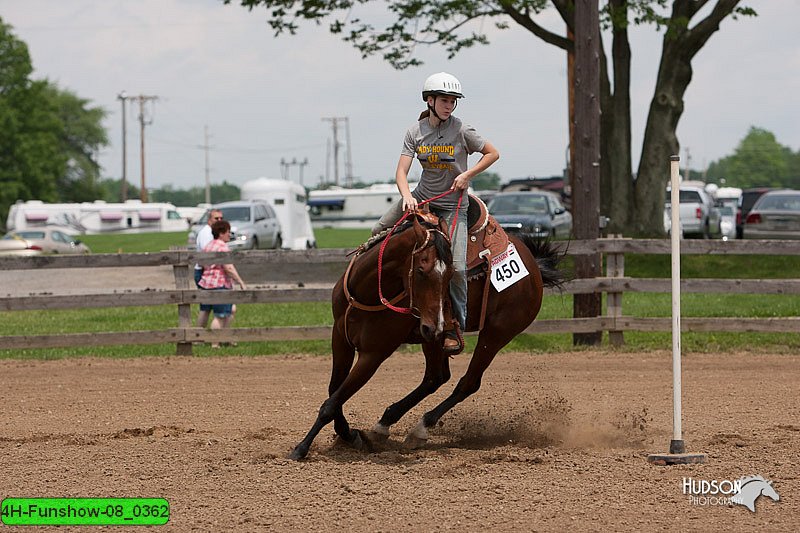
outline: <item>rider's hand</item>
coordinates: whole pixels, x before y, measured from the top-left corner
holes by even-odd
[[[469,187],[470,179],[466,174],[467,173],[462,173],[457,176],[454,180],[453,184],[451,188],[453,190],[464,190]]]
[[[403,197],[403,209],[406,211],[411,211],[417,208],[418,204],[417,199],[410,195]]]

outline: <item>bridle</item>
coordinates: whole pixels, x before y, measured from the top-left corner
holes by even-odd
[[[413,277],[413,257],[420,252],[429,246],[432,232],[436,232],[444,236],[446,240],[450,243],[454,234],[459,211],[463,197],[463,193],[459,198],[452,224],[450,235],[446,235],[437,229],[427,229],[426,234],[426,238],[421,247],[415,246],[412,252],[412,258],[408,276],[409,307],[398,307],[394,305],[383,296],[381,280],[382,276],[383,254],[388,243],[396,228],[409,216],[410,212],[406,211],[403,215],[394,225],[382,243],[379,251],[377,276],[378,278],[378,293],[380,302],[387,308],[402,314],[413,314],[413,286],[412,281]],[[441,194],[429,199],[419,202],[420,206],[450,194],[456,190],[452,189]]]
[[[350,293],[348,287],[349,274],[355,261],[360,254],[354,255],[349,264],[344,276],[343,289],[348,302],[348,314],[352,307],[364,311],[383,311],[387,308],[398,313],[411,315],[420,318],[414,313],[413,302],[413,275],[414,263],[413,258],[418,254],[430,246],[433,234],[437,233],[441,235],[450,243],[455,231],[458,215],[458,211],[461,207],[463,194],[458,201],[449,236],[437,228],[427,228],[424,242],[420,245],[415,243],[408,275],[408,290],[404,290],[390,300],[383,295],[382,287],[383,255],[390,239],[399,225],[403,223],[412,212],[406,211],[402,216],[393,226],[381,244],[379,251],[377,276],[378,280],[378,295],[381,303],[377,305],[368,305],[358,302]],[[455,192],[455,190],[450,190],[431,198],[418,203],[420,206]],[[400,307],[395,305],[408,295],[409,297],[409,307]]]

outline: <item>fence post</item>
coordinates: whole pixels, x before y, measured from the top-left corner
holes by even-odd
[[[190,289],[193,278],[191,270],[187,260],[183,254],[181,254],[178,263],[173,265],[173,273],[177,290],[186,290]],[[182,330],[192,327],[192,321],[191,304],[187,303],[178,303],[178,328]],[[193,355],[191,342],[179,341],[176,347],[176,355]]]
[[[624,277],[624,253],[609,253],[606,258],[606,278],[620,278]],[[607,294],[607,315],[612,319],[615,327],[618,321],[622,316],[622,304],[623,292],[609,291]],[[609,330],[609,342],[616,347],[624,345],[624,333],[620,330]],[[622,238],[622,235],[614,234],[612,238]]]

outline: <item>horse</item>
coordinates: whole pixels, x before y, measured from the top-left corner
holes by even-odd
[[[336,434],[345,443],[356,449],[368,450],[372,440],[387,440],[392,425],[451,378],[449,357],[443,350],[442,334],[449,314],[449,283],[453,270],[448,231],[442,220],[436,226],[416,215],[413,220],[389,234],[379,247],[363,245],[333,289],[332,368],[328,394],[311,429],[288,456],[298,461],[306,456],[314,439],[324,426],[333,421]],[[406,446],[420,447],[428,440],[428,432],[449,410],[479,390],[482,376],[500,349],[531,324],[540,310],[544,287],[561,287],[566,275],[557,267],[563,256],[552,242],[539,240],[527,235],[518,236],[508,235],[529,275],[499,292],[491,286],[485,299],[484,279],[469,279],[466,331],[477,331],[483,321],[468,369],[449,397],[425,414],[406,439]],[[425,360],[424,376],[420,384],[405,397],[387,407],[382,416],[369,433],[351,428],[343,413],[343,404],[367,383],[386,359],[403,343],[421,344]],[[484,298],[486,303],[485,313],[481,314]]]

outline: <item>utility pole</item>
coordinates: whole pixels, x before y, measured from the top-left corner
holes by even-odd
[[[205,154],[205,203],[209,204],[211,203],[210,188],[210,178],[209,155],[209,148],[210,150],[209,142],[208,127],[206,124],[204,127],[204,141],[205,141],[203,146]]]
[[[338,156],[340,145],[338,138],[338,124],[340,121],[344,121],[346,126],[347,146],[348,154],[347,153],[346,169],[345,169],[347,185],[352,185],[352,167],[350,153],[350,145],[349,124],[348,117],[323,117],[322,120],[331,122],[333,131],[333,152],[334,180],[336,185],[339,186],[339,177]]]
[[[140,124],[140,156],[141,178],[141,185],[140,198],[142,202],[148,202],[148,195],[146,187],[145,156],[145,126],[153,123],[152,116],[146,120],[145,115],[145,104],[148,102],[154,102],[159,98],[156,96],[140,95],[133,97],[129,97],[133,100],[138,101],[139,107],[139,113],[138,117]]]
[[[299,166],[299,183],[302,187],[303,183],[303,167],[308,164],[308,160],[306,157],[303,161],[299,161],[294,157],[290,162],[285,160],[286,159],[281,158],[281,173],[282,179],[286,180],[290,180],[289,169],[290,166]]]
[[[281,179],[286,180],[288,179],[288,168],[290,164],[283,158],[282,157],[280,161],[281,171]]]
[[[597,0],[575,0],[575,72],[574,76],[575,94],[575,146],[574,185],[572,193],[572,204],[575,215],[574,226],[575,238],[579,240],[591,240],[599,238],[600,127],[600,77],[599,72],[600,54],[599,16]],[[600,293],[574,294],[573,303],[573,317],[578,318],[601,316],[602,302]],[[575,278],[593,278],[601,276],[601,258],[599,253],[575,256]],[[573,334],[573,344],[596,345],[602,341],[602,331]]]
[[[118,94],[117,98],[121,101],[122,105],[122,163],[121,186],[121,201],[124,203],[127,199],[127,160],[126,123],[126,101],[128,98],[126,91],[124,90]]]
[[[350,138],[349,117],[345,117],[346,137],[347,148],[345,166],[345,180],[347,188],[351,188],[353,184],[352,162],[351,143]]]
[[[686,160],[684,174],[684,181],[689,181],[689,177],[690,177],[689,171],[691,159],[690,150],[688,146],[685,148]]]
[[[303,161],[298,163],[299,167],[299,183],[302,187],[303,185],[303,173],[304,167],[308,165],[308,159],[306,158],[305,157]]]

